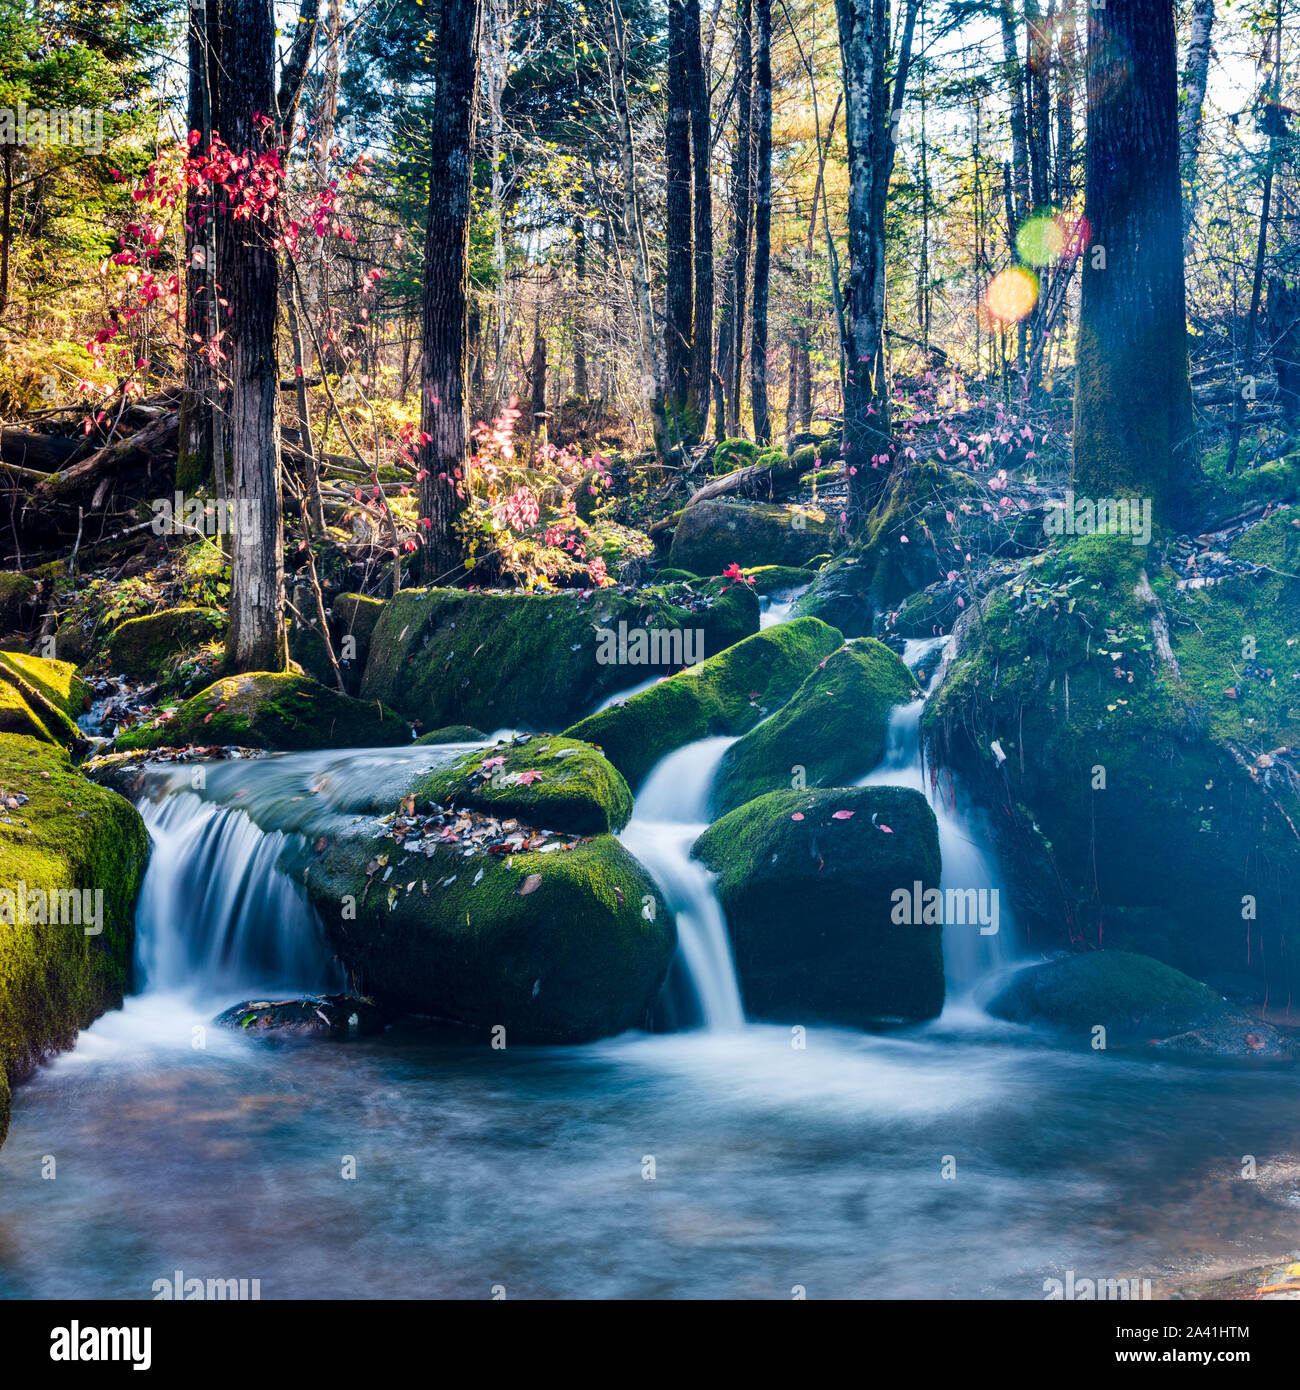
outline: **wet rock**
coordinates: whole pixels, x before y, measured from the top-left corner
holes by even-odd
[[[935,1017],[943,1009],[944,987],[941,924],[895,924],[895,892],[938,886],[940,858],[935,817],[923,795],[900,787],[770,792],[725,815],[699,837],[692,852],[718,876],[717,892],[727,918],[743,1000],[749,1017],[799,1023],[817,1021],[861,1027]]]
[[[169,659],[206,644],[223,640],[227,624],[224,614],[215,609],[191,606],[176,606],[148,615],[127,620],[114,628],[107,640],[105,651],[111,670],[136,679],[157,680],[163,674]]]
[[[799,566],[829,548],[836,528],[831,518],[820,508],[709,499],[687,507],[677,524],[668,560],[670,566],[701,574],[720,575],[732,563],[742,567],[773,565]]]
[[[257,1035],[274,1034],[278,1036],[320,1037],[338,1040],[371,1035],[383,1030],[391,1020],[391,1016],[378,1006],[374,1000],[354,995],[336,994],[284,1000],[253,1000],[234,1005],[217,1016],[214,1021],[219,1025]]]

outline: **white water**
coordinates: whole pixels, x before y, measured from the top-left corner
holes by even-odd
[[[680,952],[707,1029],[733,1030],[744,1026],[744,1015],[724,916],[714,888],[713,876],[690,855],[692,843],[707,828],[709,799],[720,761],[735,738],[715,737],[696,741],[669,754],[656,765],[635,801],[632,819],[619,837],[625,846],[651,873],[676,917]]]
[[[760,630],[764,630],[788,620],[794,605],[810,586],[804,585],[784,590],[777,590],[767,595],[760,596]]]
[[[879,765],[856,783],[860,786],[887,785],[908,787],[925,794],[935,814],[942,862],[940,888],[987,890],[996,893],[998,906],[997,933],[983,935],[978,924],[949,924],[944,929],[944,959],[950,1002],[961,1006],[982,981],[998,974],[1012,961],[1011,935],[1013,923],[997,866],[969,812],[958,802],[955,787],[945,796],[943,786],[934,784],[924,763],[919,736],[920,721],[934,676],[933,671],[926,683],[926,695],[893,710],[888,728],[886,754]],[[907,640],[902,658],[910,670],[928,666],[927,658],[948,642],[948,637]]]

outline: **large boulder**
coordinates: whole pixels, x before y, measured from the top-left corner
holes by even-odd
[[[19,572],[3,571],[0,575],[0,634],[6,634],[23,627],[36,598],[37,582],[31,575]]]
[[[681,672],[622,702],[580,721],[565,732],[570,736],[598,746],[635,790],[656,763],[668,753],[685,744],[710,735],[743,734],[792,696],[811,671],[841,645],[840,633],[815,619],[803,619],[765,629],[694,668]]]
[[[171,711],[165,711],[146,723],[118,734],[113,745],[118,751],[201,745],[226,745],[279,750],[388,746],[411,743],[410,722],[374,700],[360,700],[342,695],[299,674],[261,672],[221,678]]]
[[[423,776],[413,789],[418,801],[470,807],[503,818],[516,818],[528,824],[590,835],[620,832],[632,815],[632,797],[623,776],[597,749],[576,740],[552,735],[526,736],[467,754]]]
[[[758,629],[758,599],[746,585],[716,583],[710,587],[683,585],[626,596],[611,589],[538,595],[443,590],[404,590],[387,603],[376,625],[360,693],[364,699],[380,700],[429,727],[462,723],[490,729],[511,726],[552,729],[584,716],[606,697],[632,685],[658,667],[666,673],[696,654],[695,632],[702,634],[703,656],[712,655]],[[637,634],[657,634],[653,648],[635,643]]]
[[[1236,998],[1277,1001],[1290,995],[1300,939],[1292,885],[1300,876],[1300,812],[1295,753],[1300,737],[1300,580],[1300,508],[1278,510],[1220,550],[1179,546],[1176,568],[1156,569],[1158,557],[1125,535],[1092,535],[1063,540],[970,610],[953,636],[957,654],[925,712],[923,728],[942,759],[955,766],[977,798],[992,808],[1019,920],[1038,944],[1077,942],[1151,955]]]
[[[107,1009],[119,1007],[129,982],[132,956],[134,902],[149,854],[148,836],[138,812],[123,798],[82,778],[61,750],[35,738],[0,733],[0,1011],[0,1142],[8,1126],[10,1084],[25,1077],[48,1054],[71,1046],[77,1033]]]
[[[875,600],[870,590],[871,568],[863,564],[859,554],[846,554],[833,559],[820,570],[809,588],[796,602],[793,611],[794,616],[815,617],[837,628],[847,637],[866,636],[872,634],[876,607]]]
[[[677,524],[668,560],[670,567],[704,575],[719,575],[732,563],[743,567],[772,565],[801,566],[813,557],[830,549],[836,526],[826,512],[817,507],[708,499],[686,507]]]
[[[0,652],[0,732],[25,734],[57,744],[68,752],[81,753],[89,744],[74,721],[90,705],[90,690],[70,664],[11,652]]]
[[[156,680],[162,675],[169,659],[224,638],[227,624],[225,616],[217,609],[182,605],[122,622],[108,636],[105,652],[111,670],[135,679]]]
[[[1220,1055],[1276,1057],[1293,1055],[1293,1045],[1273,1028],[1244,1014],[1209,987],[1150,957],[1106,949],[1071,955],[1027,967],[1015,974],[988,1006],[990,1014],[1010,1021],[1047,1026],[1069,1035],[1081,1046],[1093,1048],[1119,1043],[1152,1043],[1173,1050]]]
[[[891,709],[918,696],[915,680],[901,660],[883,644],[871,638],[856,639],[824,659],[783,707],[734,744],[724,755],[713,792],[713,807],[719,815],[769,791],[788,789],[797,775],[807,787],[840,786],[872,770],[884,755]]]
[[[865,1026],[928,1019],[941,1012],[944,996],[941,924],[895,924],[895,894],[938,887],[940,858],[935,817],[924,796],[908,788],[872,787],[845,789],[771,792],[723,816],[699,837],[692,852],[718,876],[717,892],[726,917],[745,1009],[752,1018]]]
[[[400,818],[388,836],[376,840],[373,819],[294,850],[290,868],[317,908],[333,948],[364,991],[388,1008],[419,1012],[464,1025],[480,1034],[504,1027],[504,1043],[572,1043],[588,1041],[643,1024],[666,975],[676,947],[675,923],[649,875],[612,836],[558,840],[520,825],[505,834],[507,823],[466,813],[429,819],[432,809],[417,800],[411,815]]]

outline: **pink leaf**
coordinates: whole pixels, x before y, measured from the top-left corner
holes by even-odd
[[[838,810],[832,814],[832,819],[841,820],[846,820],[852,818],[855,812],[846,810]]]
[[[791,820],[796,822],[805,820],[803,813],[795,813],[791,816]]]

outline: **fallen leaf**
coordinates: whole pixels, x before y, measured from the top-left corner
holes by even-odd
[[[791,821],[803,821],[805,818],[803,813],[794,813],[791,817]]]
[[[846,810],[838,810],[832,814],[832,819],[841,820],[846,820],[852,818],[855,812]]]
[[[542,876],[538,873],[534,873],[527,876],[517,891],[518,896],[528,895],[535,891],[540,885]]]

